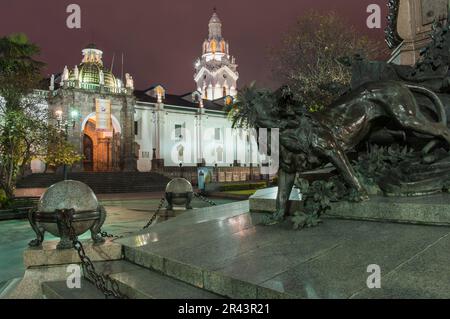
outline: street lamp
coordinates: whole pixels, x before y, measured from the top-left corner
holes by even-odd
[[[78,117],[78,111],[73,109],[70,113],[70,117],[68,118],[64,117],[64,112],[60,109],[59,109],[55,111],[55,112],[57,123],[57,127],[58,131],[62,134],[64,134],[64,138],[66,142],[68,141],[69,125],[71,125],[73,130],[75,129],[76,121]],[[64,180],[67,180],[67,166],[64,162],[63,171]]]

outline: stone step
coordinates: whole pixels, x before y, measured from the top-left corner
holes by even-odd
[[[169,180],[169,179],[162,175],[156,173],[144,172],[125,172],[89,173],[85,172],[83,173],[69,173],[68,176],[69,179],[77,180],[87,184],[92,188],[95,193],[113,193],[136,192],[144,192],[163,191]],[[33,174],[19,181],[16,188],[43,188],[48,187],[62,180],[63,176],[59,174],[54,174],[43,173],[39,174]]]
[[[100,273],[107,274],[119,282],[120,291],[132,299],[217,299],[223,297],[166,276],[162,274],[125,261],[113,261],[111,262],[95,262],[95,268]],[[53,299],[105,299],[104,295],[90,282],[82,279],[80,289],[69,289],[65,281],[47,282],[42,284],[43,293],[46,298]]]
[[[64,281],[44,282],[42,285],[43,298],[46,299],[105,299],[105,296],[91,283],[85,279],[81,279],[81,288],[70,289],[67,287],[67,283]]]
[[[156,225],[149,229],[118,240],[123,246],[125,259],[202,289],[230,298],[248,299],[261,298],[425,298],[450,298],[450,276],[448,268],[450,237],[450,227],[416,225],[333,219],[327,219],[319,226],[298,231],[293,230],[291,220],[270,227],[259,225],[255,222],[261,214],[249,214],[249,201],[245,201],[187,212],[176,218]],[[370,265],[378,265],[382,273],[382,289],[369,289],[367,285]]]
[[[11,291],[13,291],[20,282],[21,280],[21,278],[14,278],[0,283],[0,299],[4,299]]]

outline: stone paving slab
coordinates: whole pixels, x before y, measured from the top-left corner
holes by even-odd
[[[292,230],[289,222],[270,227],[255,225],[251,214],[245,212],[245,205],[234,204],[218,211],[209,219],[189,213],[183,215],[183,220],[177,218],[154,226],[150,231],[119,240],[124,246],[124,254],[127,259],[142,266],[160,271],[166,275],[218,294],[234,298],[374,298],[394,296],[398,298],[411,297],[420,298],[449,296],[450,280],[440,280],[447,278],[450,271],[447,240],[450,236],[450,227],[382,223],[363,221],[328,219],[319,227],[298,231]],[[369,275],[366,268],[372,264],[380,265],[385,289],[367,292],[366,280]],[[419,282],[416,278],[424,278],[425,284]]]
[[[415,255],[393,270],[384,275],[381,282],[381,289],[369,289],[365,288],[351,296],[351,298],[406,298],[410,299],[419,298],[450,299],[450,268],[449,264],[450,258],[450,235],[447,234]]]
[[[318,254],[307,261],[296,265],[290,269],[262,283],[264,287],[290,293],[302,298],[349,298],[356,292],[367,287],[366,282],[368,276],[367,267],[372,264],[380,265],[382,278],[391,271],[425,249],[428,245],[433,244],[449,233],[449,228],[436,228],[429,226],[419,226],[347,221],[327,221],[327,226],[337,228],[342,232],[350,235],[336,238],[336,245],[328,250]],[[449,265],[439,262],[439,272],[443,274],[450,271]],[[450,290],[450,281],[446,285]]]

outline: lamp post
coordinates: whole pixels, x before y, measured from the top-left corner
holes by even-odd
[[[216,182],[217,184],[219,181],[219,175],[218,164],[216,163],[214,164],[215,168]]]
[[[62,134],[64,134],[64,139],[66,142],[68,141],[69,127],[71,124],[73,130],[75,129],[76,121],[78,117],[78,111],[74,110],[71,111],[69,117],[65,117],[63,111],[60,109],[55,112],[57,123],[57,127],[58,131]],[[67,180],[67,167],[66,163],[64,163],[63,168],[63,172],[64,180]]]

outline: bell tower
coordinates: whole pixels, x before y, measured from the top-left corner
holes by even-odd
[[[229,53],[229,45],[222,35],[222,23],[215,9],[209,23],[209,31],[208,38],[203,42],[202,55],[195,63],[195,71],[194,78],[197,87],[197,91],[201,93],[203,99],[214,100],[222,98],[226,96],[235,96],[237,93],[237,81],[239,77],[237,70],[237,65],[234,58]]]

